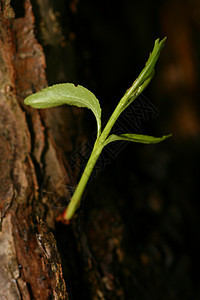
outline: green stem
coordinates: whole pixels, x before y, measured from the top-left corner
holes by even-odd
[[[85,168],[80,180],[73,195],[67,208],[64,213],[64,216],[63,216],[66,221],[69,221],[73,216],[75,212],[79,206],[81,198],[86,186],[90,176],[99,157],[102,151],[103,147],[103,145],[99,143],[99,140],[97,140],[94,146],[93,150]]]
[[[67,222],[68,221],[72,218],[75,212],[79,206],[81,198],[88,181],[90,176],[99,157],[104,147],[104,143],[119,115],[122,110],[123,105],[122,101],[124,97],[129,97],[125,95],[124,96],[119,103],[113,113],[106,125],[103,131],[97,140],[96,141],[93,150],[86,166],[79,182],[73,195],[67,208],[64,213],[64,218]]]

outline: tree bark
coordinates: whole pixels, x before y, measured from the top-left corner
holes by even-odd
[[[18,4],[23,6],[23,15],[18,16],[11,6],[9,1],[0,1],[0,131],[0,197],[1,219],[0,244],[0,299],[66,299],[67,295],[62,273],[60,257],[58,253],[56,243],[52,234],[41,220],[45,213],[44,204],[39,203],[41,197],[38,191],[39,185],[39,180],[45,172],[45,160],[50,159],[57,167],[57,175],[62,172],[55,150],[43,124],[43,120],[39,112],[25,107],[22,100],[31,93],[45,87],[47,83],[45,72],[45,60],[42,48],[34,37],[34,18],[30,1],[26,0]]]

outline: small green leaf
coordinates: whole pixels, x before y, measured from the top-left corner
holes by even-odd
[[[121,112],[131,104],[144,90],[148,85],[152,79],[154,75],[155,71],[155,66],[160,55],[160,53],[165,43],[166,37],[160,41],[159,39],[156,40],[154,46],[153,50],[150,54],[145,66],[141,72],[138,77],[133,83],[131,87],[127,90],[124,96],[125,102],[123,105],[122,111]]]
[[[143,82],[148,78],[154,75],[155,67],[157,61],[160,55],[160,53],[162,49],[164,46],[166,40],[166,36],[164,39],[160,41],[159,39],[156,40],[154,46],[152,53],[151,52],[148,60],[145,65],[145,67],[140,74],[138,78],[141,78]]]
[[[112,142],[121,140],[122,141],[128,141],[140,143],[147,144],[153,144],[161,142],[166,139],[172,136],[172,134],[161,136],[163,137],[156,137],[144,135],[136,134],[123,134],[119,136],[112,134],[107,139],[104,144],[104,146]]]
[[[100,105],[98,100],[92,92],[80,85],[76,86],[71,83],[63,83],[61,84],[55,84],[27,97],[24,101],[25,104],[40,109],[53,107],[62,105],[66,104],[68,105],[72,105],[80,107],[84,107],[92,110],[97,120],[98,134],[99,135],[101,131],[101,110]]]

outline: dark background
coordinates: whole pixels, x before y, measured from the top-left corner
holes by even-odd
[[[200,161],[199,157],[200,143],[199,139],[200,125],[200,95],[198,85],[199,80],[200,44],[200,5],[198,0],[148,1],[91,1],[72,1],[52,0],[51,3],[59,25],[54,31],[46,25],[36,27],[36,33],[44,48],[47,61],[47,74],[50,85],[59,82],[72,82],[80,84],[91,90],[100,101],[105,122],[126,90],[132,83],[142,69],[153,47],[155,39],[167,37],[166,43],[156,67],[156,74],[150,85],[127,116],[125,111],[116,130],[122,130],[124,122],[129,130],[157,136],[172,133],[173,137],[157,145],[124,144],[120,151],[118,143],[112,145],[110,154],[105,152],[88,188],[87,198],[82,205],[82,212],[89,211],[95,208],[99,214],[106,208],[109,212],[120,216],[120,221],[123,226],[121,246],[123,261],[116,271],[121,285],[125,292],[125,299],[200,299],[199,252],[200,209],[199,198],[199,173]],[[74,134],[74,149],[71,153],[66,146],[65,153],[67,158],[75,153],[79,146],[76,141],[87,143],[96,128],[95,120],[90,112],[84,110],[80,127]],[[37,24],[40,24],[39,5],[37,1],[34,6]],[[145,107],[141,106],[142,101],[146,101]],[[47,11],[46,22],[50,18]],[[69,283],[68,274],[64,272]]]

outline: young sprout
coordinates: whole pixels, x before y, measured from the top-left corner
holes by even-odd
[[[126,92],[118,104],[102,132],[101,129],[101,108],[98,100],[92,92],[80,85],[76,86],[74,84],[70,83],[57,84],[46,88],[36,93],[29,96],[24,100],[25,104],[40,109],[58,106],[66,104],[81,107],[85,107],[92,110],[96,118],[97,124],[97,137],[91,154],[84,171],[73,195],[66,210],[63,212],[63,221],[68,222],[73,216],[80,204],[80,201],[92,171],[104,147],[114,141],[125,140],[139,143],[150,144],[158,143],[171,136],[171,134],[160,137],[156,137],[144,135],[128,133],[125,133],[118,136],[114,134],[109,135],[112,128],[120,115],[144,90],[147,87],[154,75],[156,63],[159,57],[161,50],[164,46],[166,37],[162,40],[156,39],[153,50],[144,68],[132,85]]]

